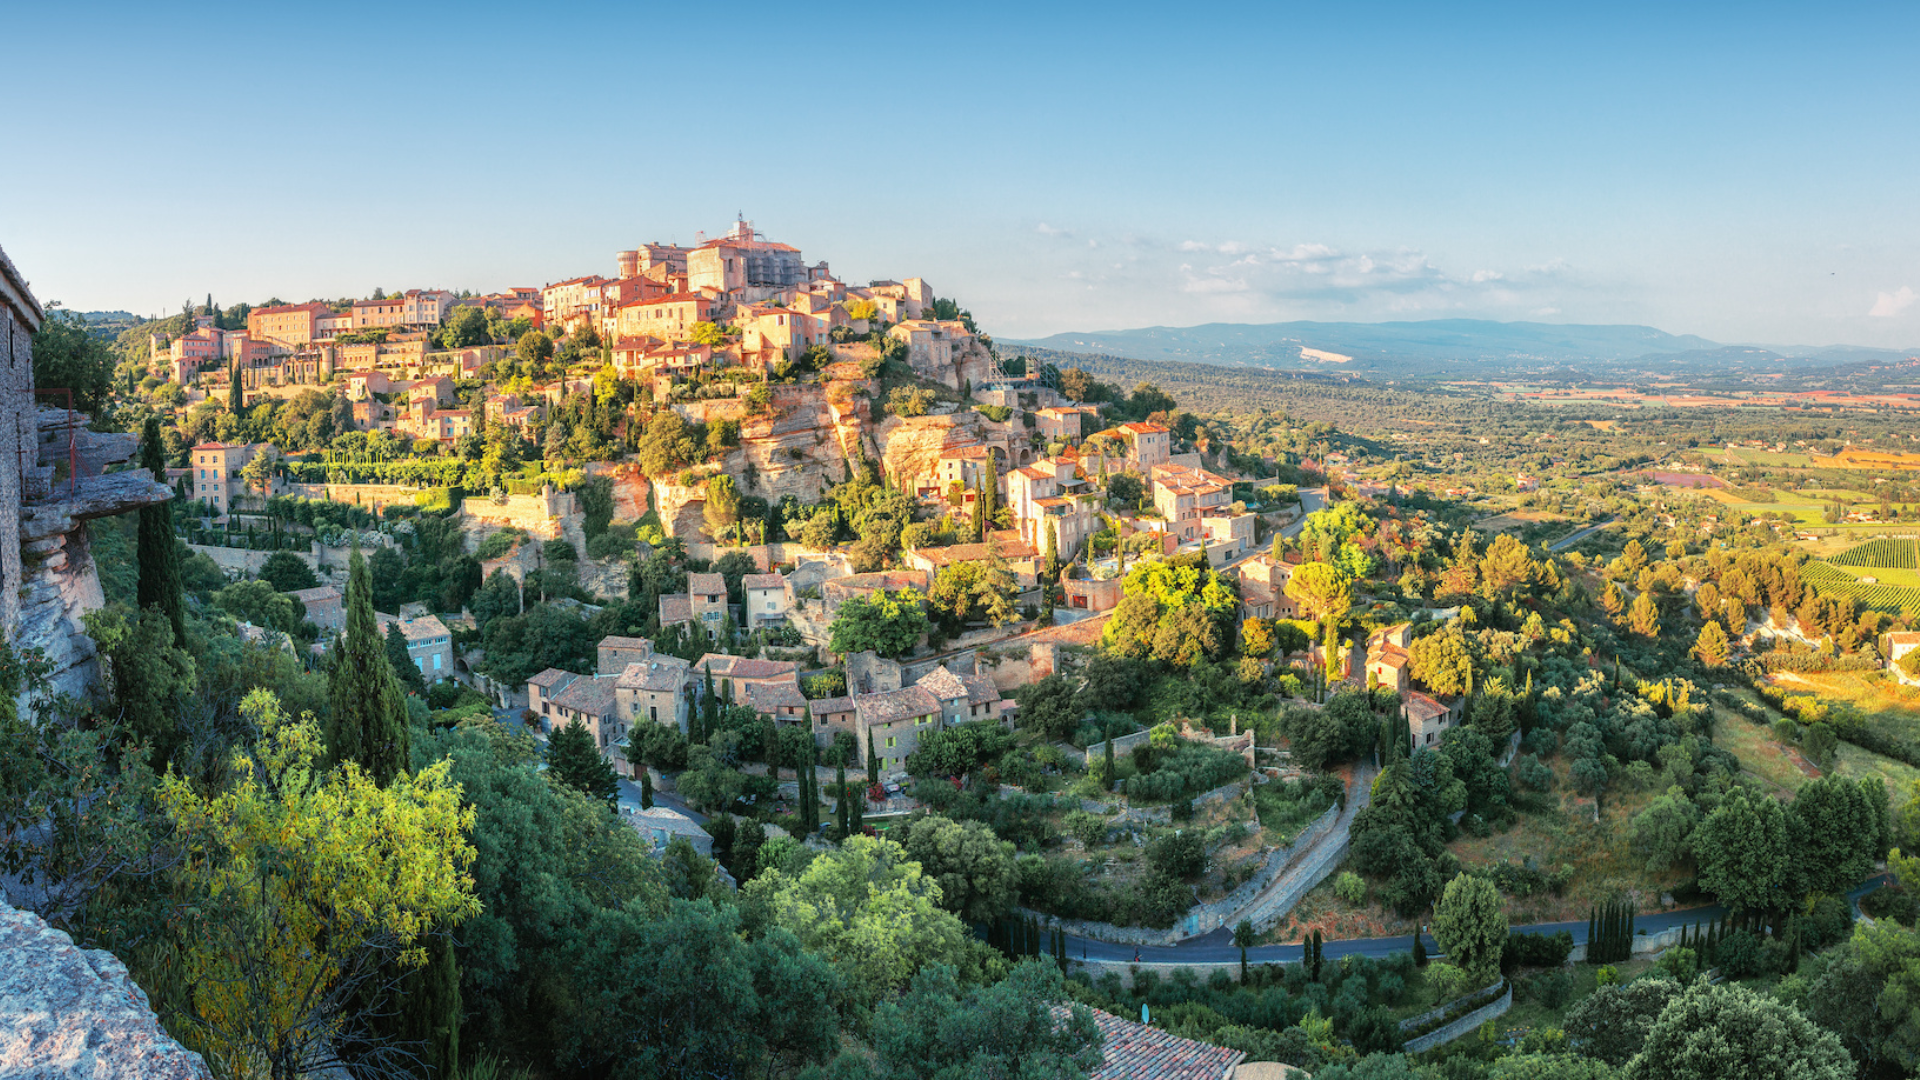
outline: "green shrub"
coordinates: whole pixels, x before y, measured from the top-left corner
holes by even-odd
[[[1364,879],[1350,871],[1343,871],[1337,876],[1333,888],[1335,895],[1343,901],[1352,905],[1359,905],[1365,900],[1366,886]]]

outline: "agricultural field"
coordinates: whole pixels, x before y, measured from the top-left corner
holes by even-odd
[[[1830,561],[1812,561],[1802,566],[1801,578],[1821,590],[1854,596],[1862,605],[1896,613],[1911,610],[1920,610],[1920,572],[1908,569],[1864,569],[1858,567],[1835,565]]]
[[[1882,538],[1863,543],[1826,561],[1838,566],[1876,570],[1900,570],[1913,571],[1920,568],[1920,537]]]

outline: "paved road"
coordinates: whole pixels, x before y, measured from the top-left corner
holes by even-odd
[[[1237,963],[1240,957],[1229,928],[1225,927],[1171,946],[1131,946],[1068,936],[1068,955],[1086,960],[1127,961],[1156,964],[1192,964]],[[1715,921],[1728,914],[1725,908],[1717,906],[1646,913],[1635,918],[1635,930],[1653,934],[1685,925],[1703,924]],[[1324,956],[1335,957],[1350,954],[1378,957],[1412,949],[1412,935],[1322,942]],[[1249,963],[1299,962],[1304,955],[1301,944],[1257,946],[1247,950]],[[1512,927],[1513,932],[1553,934],[1564,930],[1570,932],[1576,945],[1585,943],[1587,934],[1586,920]],[[1856,905],[1858,899],[1889,881],[1884,873],[1868,880],[1847,895]],[[1430,934],[1424,936],[1431,957],[1444,957]]]
[[[1605,521],[1600,522],[1580,530],[1548,545],[1549,552],[1562,550],[1575,544],[1597,532],[1618,523],[1618,518],[1610,518]]]

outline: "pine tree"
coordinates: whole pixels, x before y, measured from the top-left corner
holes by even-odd
[[[141,507],[138,512],[137,533],[137,554],[139,573],[137,601],[139,608],[160,607],[172,625],[175,647],[186,648],[183,595],[170,505],[161,503]],[[141,465],[151,472],[155,481],[165,484],[165,460],[157,418],[149,417],[145,423],[142,436]]]
[[[410,740],[405,701],[398,681],[386,656],[384,641],[375,621],[367,563],[356,547],[350,559],[345,628],[329,679],[330,708],[326,727],[328,748],[336,762],[355,761],[383,787],[409,767]]]

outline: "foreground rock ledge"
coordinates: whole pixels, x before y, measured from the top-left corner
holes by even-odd
[[[184,1049],[164,1031],[151,1009],[145,994],[130,978],[124,965],[108,951],[78,949],[66,933],[53,929],[36,915],[16,910],[0,900],[0,1076],[38,1080],[149,1078],[153,1080],[207,1080],[209,1073],[200,1055]]]

